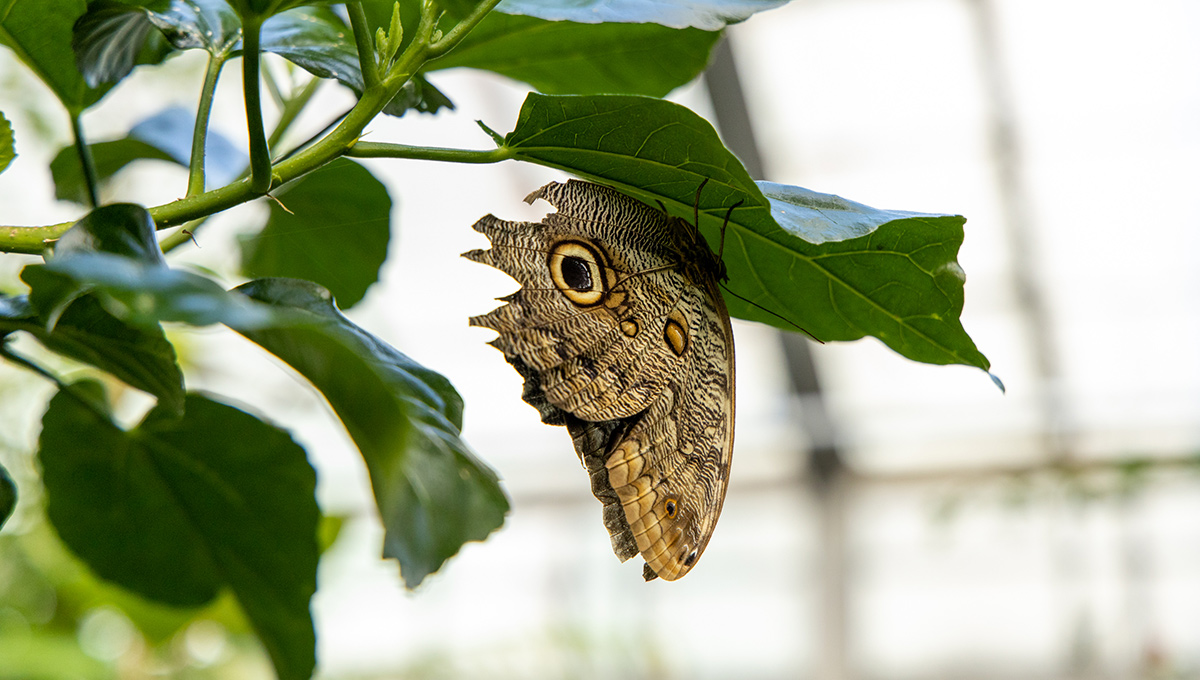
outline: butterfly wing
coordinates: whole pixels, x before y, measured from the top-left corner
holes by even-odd
[[[552,183],[528,196],[527,201],[544,198],[559,210],[538,223],[509,222],[487,215],[474,226],[491,240],[492,249],[467,252],[464,257],[502,269],[523,286],[492,313],[470,319],[472,325],[494,329],[500,334],[493,343],[526,380],[524,399],[539,409],[544,422],[566,425],[591,478],[593,492],[604,505],[604,517],[616,554],[623,560],[640,553],[646,561],[646,578],[677,579],[691,569],[705,548],[719,516],[727,484],[733,437],[734,381],[732,334],[714,270],[684,265],[697,259],[679,244],[698,240],[694,227],[609,188],[573,180],[565,184]]]

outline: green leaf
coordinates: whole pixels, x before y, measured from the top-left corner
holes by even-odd
[[[710,31],[722,30],[727,24],[743,21],[755,13],[785,5],[787,0],[696,0],[689,2],[648,2],[644,0],[543,0],[504,0],[497,8],[498,12],[531,16],[552,21],[564,20],[585,23],[654,23],[674,28],[692,27]]]
[[[720,140],[709,123],[682,106],[662,100],[629,96],[558,97],[530,94],[522,108],[516,127],[504,140],[514,158],[554,167],[612,186],[654,205],[660,201],[677,215],[691,220],[698,186],[709,179],[699,198],[700,228],[715,252],[719,248],[724,217],[735,203],[725,236],[723,258],[729,273],[727,304],[731,315],[790,329],[793,322],[822,340],[852,340],[871,334],[910,359],[937,364],[959,363],[987,369],[990,365],[961,327],[963,273],[955,259],[962,237],[962,218],[950,216],[907,217],[884,222],[868,234],[852,240],[814,244],[780,225],[771,214],[795,209],[791,204],[774,207]],[[779,202],[786,191],[774,190]]]
[[[455,109],[453,102],[443,93],[420,74],[416,74],[405,83],[397,94],[383,109],[383,113],[394,116],[401,116],[409,110],[433,114],[444,108],[451,110]]]
[[[690,29],[676,30],[656,24],[575,23],[568,21],[553,21],[492,12],[452,52],[432,64],[431,69],[469,67],[489,70],[529,84],[545,93],[560,94],[624,93],[662,96],[697,77],[706,68],[711,50],[721,33]]]
[[[15,144],[13,131],[10,123],[2,113],[0,113],[0,172],[4,171],[16,157]]]
[[[195,394],[188,395],[183,419],[155,408],[136,429],[126,432],[113,423],[98,383],[77,383],[53,398],[43,419],[38,455],[46,488],[46,513],[65,543],[100,576],[153,600],[177,606],[197,606],[213,600],[221,587],[230,587],[265,645],[280,678],[309,678],[314,666],[315,637],[308,605],[316,587],[318,511],[314,496],[315,474],[300,447],[284,432],[244,412]]]
[[[67,307],[51,330],[46,319],[39,316],[23,297],[0,297],[0,337],[16,331],[24,331],[34,336],[49,350],[107,371],[127,384],[157,397],[162,408],[173,413],[182,413],[184,392],[182,373],[177,363],[174,349],[159,327],[134,327],[124,323],[104,310],[95,297],[83,296]]]
[[[446,378],[421,366],[347,320],[332,303],[328,293],[310,282],[267,278],[237,288],[250,297],[292,312],[296,319],[289,325],[259,330],[234,328],[292,366],[321,391],[342,421],[365,459],[385,530],[384,556],[398,559],[406,585],[413,589],[458,551],[464,542],[482,540],[502,524],[509,505],[494,472],[474,456],[460,436],[463,402]]]
[[[378,277],[379,271],[387,256],[392,202],[385,187],[363,166],[347,159],[338,159],[275,191],[278,202],[271,204],[268,222],[261,232],[242,241],[242,271],[248,277],[290,277],[311,280],[329,289],[343,309],[358,303]]]
[[[203,49],[211,54],[222,57],[228,56],[241,46],[241,20],[225,0],[171,0],[162,11],[144,10],[149,21],[160,30],[169,42],[178,49]]]
[[[142,8],[110,0],[97,0],[89,3],[87,11],[73,26],[72,47],[75,53],[77,66],[89,87],[97,87],[104,83],[115,83],[128,75],[136,64],[159,64],[170,51],[170,46],[158,31],[151,32],[153,25]]]
[[[87,86],[75,63],[72,52],[65,47],[71,44],[73,23],[86,12],[85,0],[0,0],[0,43],[9,47],[52,91],[68,111],[79,113],[100,99],[108,88],[92,89]]]
[[[356,48],[350,36],[350,28],[328,7],[302,7],[273,17],[264,23],[261,34],[262,49],[282,56],[319,77],[336,79],[362,93],[363,82]]]
[[[13,481],[4,467],[0,464],[0,529],[2,529],[7,520],[12,514],[15,508],[17,500],[17,489]]]
[[[355,44],[351,38],[351,31],[333,11],[323,7],[302,7],[274,16],[264,24],[261,35],[261,49],[279,55],[321,78],[334,78],[360,95],[365,87]],[[384,109],[385,114],[400,116],[409,110],[433,113],[442,108],[453,109],[453,105],[447,97],[418,75],[414,76]]]
[[[74,224],[55,244],[54,251],[55,258],[100,251],[129,258],[155,266],[165,266],[166,262],[157,242],[154,221],[143,207],[132,204],[114,204],[94,210]]]
[[[190,163],[191,144],[195,120],[194,113],[181,107],[170,107],[136,124],[124,138],[90,145],[99,182],[104,182],[131,163],[138,160],[158,160],[171,162],[186,168]],[[210,130],[206,138],[205,168],[207,181],[210,186],[223,186],[243,172],[248,163],[247,155],[220,133]],[[81,165],[74,146],[67,146],[60,150],[50,165],[56,189],[56,198],[85,204],[89,201]]]
[[[794,186],[762,181],[756,181],[758,186],[771,205],[773,215],[782,228],[812,244],[849,240],[872,233],[881,226],[893,221],[913,218],[937,220],[948,220],[947,224],[961,225],[965,220],[960,216],[941,215],[893,210],[881,210],[834,195],[822,193]]]
[[[127,137],[123,139],[90,144],[98,181],[107,180],[133,161],[143,159],[175,161],[169,154],[143,141]],[[51,162],[50,168],[55,187],[55,197],[60,200],[69,200],[83,205],[89,202],[84,176],[78,153],[74,146],[66,146],[59,151]]]
[[[274,312],[267,306],[253,303],[244,296],[230,293],[208,278],[167,267],[155,240],[152,219],[143,207],[130,204],[113,204],[94,210],[68,230],[56,244],[54,257],[44,265],[28,265],[20,276],[31,288],[30,299],[51,328],[71,302],[87,291],[94,293],[107,311],[123,321],[139,326],[153,327],[162,321],[175,321],[200,326],[216,323],[227,323],[247,327],[276,323]]]
[[[277,323],[271,310],[225,290],[208,278],[163,266],[154,266],[126,257],[100,252],[80,254],[56,259],[44,265],[29,265],[22,271],[22,279],[31,286],[31,299],[37,299],[36,293],[43,284],[61,280],[76,288],[96,293],[106,310],[123,321],[138,326],[152,326],[160,322],[179,322],[197,326],[225,323],[246,327],[256,327]],[[55,276],[42,276],[43,271]]]
[[[241,17],[258,17],[267,18],[298,6],[315,4],[321,2],[329,2],[329,0],[228,0]]]
[[[402,51],[416,34],[416,30],[420,17],[420,2],[415,0],[361,0],[371,34],[376,35],[377,29],[391,31],[393,14],[398,8],[398,16],[402,34],[402,38],[397,48]]]

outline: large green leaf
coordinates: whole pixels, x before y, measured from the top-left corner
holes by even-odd
[[[83,296],[68,306],[53,325],[36,312],[24,297],[0,297],[0,338],[15,331],[23,331],[32,335],[52,351],[107,371],[127,384],[156,396],[163,410],[178,413],[183,409],[183,379],[174,350],[158,326],[137,327],[126,324],[107,312],[93,296]]]
[[[13,481],[4,467],[0,464],[0,529],[2,529],[7,520],[12,514],[15,508],[17,500],[17,489]]]
[[[0,112],[0,172],[4,172],[16,156],[15,145],[13,131],[10,123],[4,115]]]
[[[108,88],[94,89],[88,87],[76,66],[72,51],[66,48],[71,44],[73,23],[87,10],[84,0],[0,0],[0,43],[7,46],[49,87],[68,110],[77,113],[99,100]]]
[[[462,399],[443,376],[421,366],[350,322],[337,310],[327,292],[308,282],[283,279],[264,279],[244,285],[237,289],[257,300],[291,312],[294,322],[271,329],[237,330],[295,368],[322,392],[342,421],[365,459],[385,530],[384,556],[397,558],[407,587],[414,588],[458,551],[465,541],[482,540],[502,524],[509,505],[494,472],[474,456],[461,437]]]
[[[706,67],[711,50],[721,33],[691,29],[678,30],[651,23],[629,24],[554,21],[492,12],[452,52],[432,64],[431,70],[458,67],[486,69],[529,84],[543,92],[557,94],[623,93],[662,96],[695,78]]]
[[[311,280],[330,290],[341,307],[348,308],[358,303],[378,277],[379,270],[386,258],[390,234],[391,200],[385,187],[363,166],[348,159],[338,159],[274,191],[277,201],[271,204],[268,222],[263,231],[242,241],[242,270],[249,277],[289,277]]]
[[[962,217],[930,215],[887,220],[855,239],[814,244],[780,225],[771,213],[791,210],[786,190],[772,189],[780,206],[774,207],[706,121],[682,106],[658,99],[628,96],[559,97],[531,94],[523,106],[515,129],[504,138],[504,145],[515,158],[557,168],[613,186],[653,205],[660,201],[679,216],[691,219],[698,186],[709,179],[699,198],[700,228],[716,251],[724,216],[734,206],[725,236],[723,258],[729,273],[727,304],[732,315],[791,329],[795,323],[822,340],[852,340],[871,334],[908,358],[934,364],[960,363],[986,369],[990,365],[964,331],[959,320],[963,302],[963,274],[955,259],[962,237]]]
[[[38,456],[46,489],[46,513],[65,543],[100,576],[151,599],[176,606],[198,606],[211,600],[221,587],[230,587],[268,650],[280,678],[309,678],[314,666],[315,639],[308,605],[316,586],[318,509],[314,498],[315,474],[301,448],[284,432],[244,412],[195,394],[188,395],[183,419],[156,408],[134,430],[124,431],[113,422],[98,383],[77,383],[52,399],[43,420]]]
[[[784,5],[788,0],[694,0],[687,2],[672,2],[637,0],[504,0],[497,8],[499,12],[531,16],[553,21],[565,20],[586,23],[655,23],[674,28],[692,27],[712,31],[722,30],[727,24],[743,21],[756,13]]]

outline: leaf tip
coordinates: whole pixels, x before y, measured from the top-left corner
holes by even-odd
[[[505,138],[495,131],[493,130],[480,120],[475,120],[476,124],[487,134],[491,137],[498,147],[505,147]]]
[[[994,374],[989,371],[985,371],[994,384],[998,387],[1002,394],[1006,394],[1006,389],[1004,384],[1000,378]]]

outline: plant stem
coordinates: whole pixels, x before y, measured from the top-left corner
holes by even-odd
[[[214,93],[225,59],[223,55],[211,55],[208,62],[205,78],[201,92],[196,116],[189,167],[189,176],[186,196],[190,197],[202,194],[205,188],[205,162],[207,133]]]
[[[349,17],[358,53],[359,61],[364,83],[364,89],[369,90],[380,86],[379,65],[373,48],[366,17],[361,1],[352,1],[345,4]]]
[[[243,16],[243,70],[244,100],[246,109],[249,143],[251,176],[249,187],[254,194],[259,195],[267,192],[272,186],[271,160],[264,129],[260,92],[260,64],[261,58],[260,45],[262,18],[256,15]]]
[[[298,93],[284,101],[279,119],[268,141],[268,148],[275,148],[295,120],[310,100],[324,80],[313,76]]]
[[[360,158],[397,158],[478,164],[495,163],[512,158],[512,151],[506,148],[500,148],[489,150],[476,150],[412,146],[392,143],[358,142],[348,149],[345,155]]]
[[[81,164],[86,188],[90,205],[93,209],[99,206],[97,184],[97,174],[90,148],[86,142],[79,112],[71,111],[70,118],[75,148]]]
[[[461,21],[452,29],[438,40],[430,44],[428,52],[431,57],[441,56],[458,44],[468,32],[474,28],[495,6],[499,4],[500,0],[486,0],[475,7],[471,14]]]
[[[282,93],[273,69],[263,65],[260,71],[262,79],[266,86],[276,107],[281,109],[284,104],[285,98]]]
[[[26,358],[11,351],[4,342],[0,342],[0,356],[15,364],[23,367],[55,384],[58,389],[76,401],[102,421],[111,423],[111,416],[90,399],[79,392],[74,385],[64,383],[60,378],[41,366]]]
[[[379,88],[366,92],[333,131],[307,148],[271,168],[269,156],[255,160],[254,149],[267,154],[268,147],[264,138],[258,88],[249,86],[258,82],[259,26],[244,26],[244,76],[253,75],[253,79],[246,78],[247,113],[248,123],[253,117],[259,125],[250,124],[252,178],[257,163],[261,169],[257,176],[269,186],[277,175],[279,184],[297,178],[345,154],[355,147],[362,132],[392,99],[413,73],[417,73],[430,57],[429,50],[435,17],[431,4],[422,13],[422,20],[415,38],[388,70]],[[158,229],[173,227],[219,212],[259,197],[266,191],[244,177],[222,187],[194,196],[190,196],[149,209]],[[69,228],[73,221],[39,227],[0,226],[0,252],[37,254]],[[445,53],[461,40],[500,0],[484,0],[472,14],[436,43],[440,53]],[[494,162],[508,151],[477,152],[447,150],[430,153],[431,159],[465,162]],[[421,158],[413,146],[405,157]],[[480,154],[496,154],[494,159],[484,160]],[[245,74],[250,69],[249,62],[253,62],[253,74]],[[254,142],[257,128],[259,145]]]

